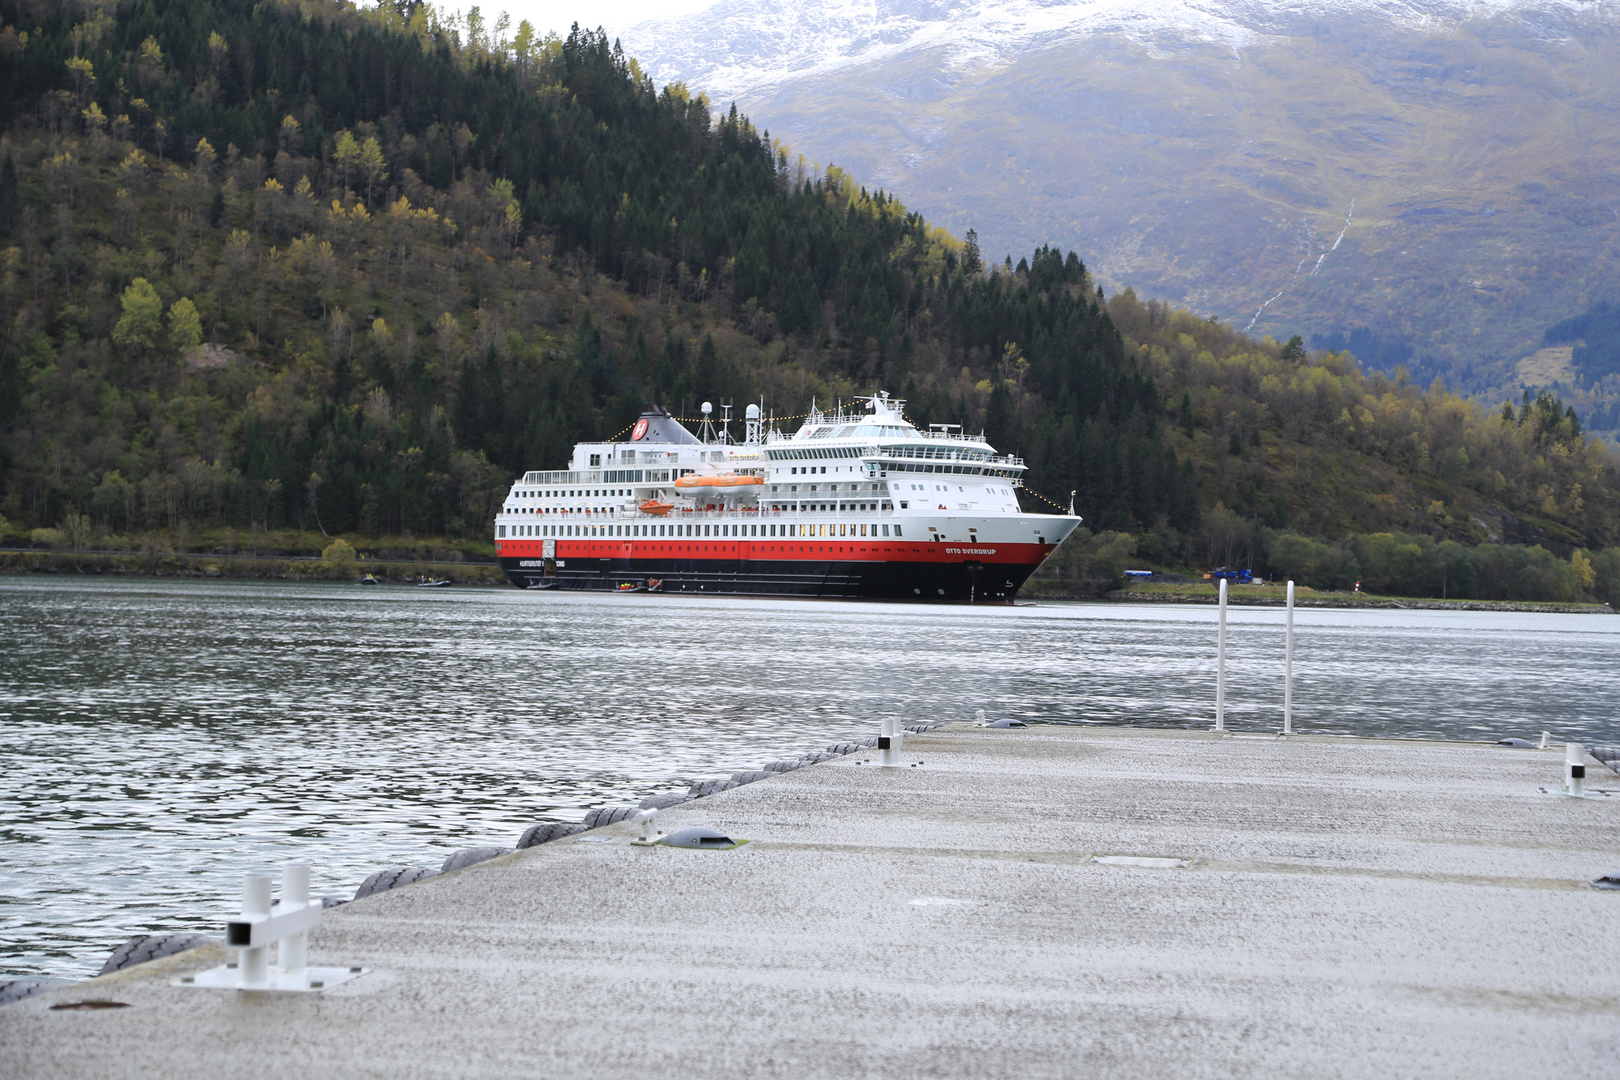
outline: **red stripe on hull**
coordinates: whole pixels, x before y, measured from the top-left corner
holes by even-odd
[[[776,562],[802,561],[948,563],[973,562],[1022,566],[1039,565],[1057,545],[1006,543],[969,544],[960,542],[898,543],[890,541],[834,540],[687,541],[683,540],[556,539],[556,559],[576,558],[713,560],[730,562],[752,560]],[[542,558],[545,540],[535,539],[496,541],[497,555],[504,558]]]

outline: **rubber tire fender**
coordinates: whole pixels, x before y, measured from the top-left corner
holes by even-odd
[[[517,842],[515,850],[523,850],[583,831],[583,827],[579,824],[560,822],[544,822],[530,827],[523,832]]]
[[[408,866],[391,868],[377,872],[367,877],[357,889],[353,899],[357,900],[417,882],[437,875],[438,871],[423,867]]]
[[[582,823],[583,827],[587,830],[619,822],[633,817],[638,811],[636,807],[620,805],[599,808],[591,811],[587,814]]]
[[[70,980],[42,977],[36,978],[19,978],[0,982],[0,1006],[8,1005],[34,995],[67,986],[72,985]]]
[[[447,857],[440,869],[441,874],[458,870],[507,854],[507,849],[497,846],[479,846],[457,850]]]
[[[688,795],[693,798],[702,798],[737,786],[732,780],[710,780],[694,783],[689,789]]]
[[[638,804],[638,809],[642,810],[649,809],[661,810],[690,801],[691,796],[682,794],[649,795]]]
[[[103,975],[205,945],[216,943],[216,939],[203,934],[160,934],[135,936],[115,950],[97,973]]]

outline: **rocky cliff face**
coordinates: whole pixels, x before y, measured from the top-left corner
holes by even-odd
[[[1369,362],[1397,363],[1492,395],[1570,378],[1566,370],[1518,362],[1536,352],[1546,326],[1594,301],[1620,297],[1620,18],[1612,6],[1563,0],[1416,3],[1096,2],[860,0],[826,3],[726,0],[698,15],[635,27],[623,41],[659,81],[682,80],[719,102],[734,101],[813,162],[839,165],[958,232],[976,227],[988,254],[1019,253],[1046,242],[1077,248],[1111,288],[1129,286],[1257,332],[1359,343]],[[1614,388],[1563,386],[1588,407],[1614,397]]]

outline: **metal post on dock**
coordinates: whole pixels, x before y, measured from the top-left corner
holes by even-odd
[[[894,767],[899,766],[899,750],[903,740],[903,734],[898,718],[889,717],[881,720],[878,747],[880,751],[880,765]]]
[[[1292,735],[1291,719],[1292,689],[1292,659],[1294,628],[1295,583],[1291,580],[1287,581],[1286,605],[1285,656],[1284,718],[1283,735]]]
[[[281,887],[281,907],[283,915],[309,907],[310,868],[307,864],[293,863],[284,866]],[[278,968],[281,972],[296,975],[303,973],[307,967],[308,945],[308,930],[302,930],[287,934],[279,943]]]
[[[255,989],[268,987],[270,983],[269,954],[269,943],[254,945],[248,940],[240,950],[238,960],[238,986],[244,989]],[[249,923],[269,919],[271,911],[272,877],[264,874],[245,874],[242,920]]]
[[[1216,714],[1214,731],[1224,731],[1224,694],[1225,672],[1227,603],[1227,580],[1221,577],[1218,584],[1219,597],[1217,659]]]
[[[310,931],[322,924],[324,900],[310,898],[311,869],[307,863],[290,863],[283,867],[280,907],[272,907],[272,876],[265,874],[246,874],[241,914],[226,923],[225,946],[237,951],[237,961],[205,972],[181,975],[170,985],[223,989],[262,991],[320,991],[354,979],[369,970],[361,966],[335,967],[311,967],[308,963]],[[272,971],[268,958],[272,945],[279,946],[278,962]]]
[[[1566,743],[1565,788],[1567,794],[1577,797],[1584,797],[1584,782],[1585,772],[1583,743]]]

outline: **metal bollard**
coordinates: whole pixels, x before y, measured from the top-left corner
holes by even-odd
[[[283,868],[281,908],[283,915],[309,906],[310,868],[307,864],[293,863]],[[308,930],[301,930],[287,935],[281,941],[279,947],[278,968],[283,973],[302,974],[307,966],[308,944]]]
[[[1538,748],[1544,750],[1548,749],[1550,744],[1551,733],[1544,730],[1541,734]]]
[[[246,874],[241,914],[226,921],[225,945],[237,952],[237,962],[202,972],[178,976],[170,985],[223,990],[319,992],[359,977],[370,970],[362,966],[332,967],[310,967],[308,963],[309,931],[322,924],[323,901],[310,902],[310,866],[296,862],[283,867],[281,905],[271,908],[272,877],[266,874]],[[276,970],[269,967],[270,946],[280,946]]]
[[[652,846],[658,843],[662,835],[656,828],[658,810],[650,808],[639,812],[635,816],[634,821],[640,828],[640,834],[630,842],[635,846]]]
[[[1287,605],[1285,639],[1285,674],[1283,735],[1292,735],[1292,678],[1294,623],[1295,583],[1290,579],[1287,583]]]
[[[269,984],[269,948],[267,943],[256,946],[249,945],[240,949],[238,960],[238,986],[244,989],[266,988]],[[270,917],[272,882],[270,875],[248,873],[245,877],[242,919],[256,922]]]
[[[898,718],[891,717],[880,721],[880,733],[878,743],[881,759],[879,763],[883,766],[899,766],[899,751],[904,738]]]
[[[245,876],[243,908],[240,918],[227,922],[226,945],[239,950],[236,986],[240,989],[285,989],[288,982],[297,983],[305,981],[307,976],[307,932],[321,923],[322,905],[308,903],[309,869],[306,864],[290,864],[284,868],[282,905],[279,912],[271,914],[271,879],[268,875],[250,874]],[[268,961],[269,945],[280,943],[280,971],[292,974],[290,979],[272,979]]]
[[[1567,794],[1577,797],[1584,797],[1583,791],[1585,772],[1583,744],[1569,742],[1566,746],[1566,756],[1565,769]]]

